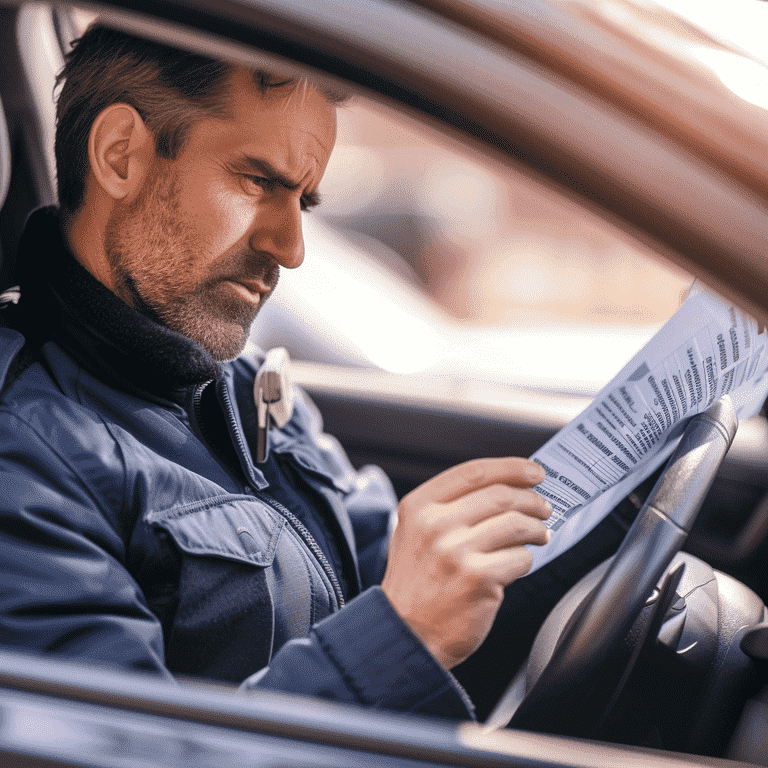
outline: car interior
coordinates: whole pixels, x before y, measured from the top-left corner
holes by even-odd
[[[479,697],[478,712],[485,724],[448,724],[269,694],[246,703],[225,689],[186,681],[176,690],[136,675],[2,652],[0,658],[0,754],[4,765],[418,765],[630,765],[731,765],[730,759],[768,766],[768,422],[763,412],[736,427],[724,406],[716,424],[695,419],[658,486],[658,473],[634,492],[637,507],[667,509],[684,534],[657,531],[640,513],[616,557],[589,571],[556,606],[541,605],[542,626],[523,666],[500,671]],[[290,300],[301,293],[286,280],[285,295],[275,293],[275,309],[260,316],[252,342],[263,347],[286,346],[294,357],[294,380],[308,391],[323,415],[326,431],[339,439],[354,465],[378,464],[390,477],[399,496],[452,465],[478,456],[530,455],[582,410],[599,387],[554,384],[516,372],[463,369],[459,374],[438,366],[405,374],[376,364],[352,343],[343,346],[338,324],[317,332],[318,318]],[[36,207],[55,203],[53,92],[63,55],[89,15],[65,4],[0,2],[0,302],[13,301],[15,250],[26,216]],[[375,200],[360,214],[332,208],[326,218],[308,224],[307,250],[337,249],[365,266],[361,280],[400,281],[389,293],[421,291],[413,301],[425,315],[452,330],[451,306],[423,287],[428,279],[413,275],[414,247],[396,240],[408,228],[448,249],[428,215],[413,209],[371,213]],[[399,95],[372,81],[372,94],[381,89],[385,120],[401,119],[405,130],[420,122],[412,99],[399,115],[394,106]],[[615,340],[618,369],[675,308],[674,304],[646,324],[627,350]],[[500,160],[463,141],[452,124],[439,140],[496,168]],[[476,334],[477,322],[469,322],[467,349],[485,344],[495,364],[504,349]],[[557,192],[562,210],[591,221],[595,214]],[[541,327],[532,339],[551,356],[559,353]],[[357,83],[363,112],[378,105]],[[514,173],[535,188],[542,183],[516,168]],[[691,277],[674,272],[675,292]],[[691,460],[692,450],[706,445],[710,452]],[[430,135],[439,133],[432,119],[423,129]],[[127,11],[127,26],[143,28]],[[621,237],[606,223],[606,238]],[[575,323],[560,317],[560,328]]]

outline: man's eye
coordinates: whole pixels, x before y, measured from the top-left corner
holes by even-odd
[[[266,177],[250,175],[245,175],[244,178],[249,186],[255,186],[267,191],[271,190],[274,186],[274,181],[271,179]]]

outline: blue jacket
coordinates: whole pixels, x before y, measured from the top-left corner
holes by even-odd
[[[172,676],[182,674],[238,683],[247,690],[260,686],[393,709],[456,717],[471,717],[471,706],[451,675],[444,672],[396,614],[375,581],[381,575],[390,518],[397,503],[387,479],[377,468],[355,471],[336,441],[323,433],[319,413],[301,392],[291,422],[270,432],[270,446],[315,508],[329,539],[324,545],[275,496],[254,458],[256,415],[252,392],[256,361],[218,364],[192,342],[128,307],[87,273],[65,248],[55,209],[41,209],[30,216],[19,251],[22,297],[18,305],[3,311],[5,327],[0,332],[0,645]],[[330,542],[335,557],[323,556]]]

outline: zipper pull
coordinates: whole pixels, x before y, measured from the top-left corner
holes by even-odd
[[[14,286],[1,293],[0,294],[0,309],[5,309],[10,304],[18,304],[21,295],[20,286]]]
[[[272,418],[278,427],[284,426],[290,419],[293,412],[294,396],[292,383],[290,377],[290,359],[286,349],[281,347],[269,350],[256,376],[254,384],[254,398],[257,409],[257,448],[256,463],[262,463],[266,460],[268,445],[268,432]]]

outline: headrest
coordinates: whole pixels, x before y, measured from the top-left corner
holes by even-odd
[[[11,153],[8,132],[2,100],[0,98],[0,207],[1,209],[5,201],[10,183],[11,171]]]

